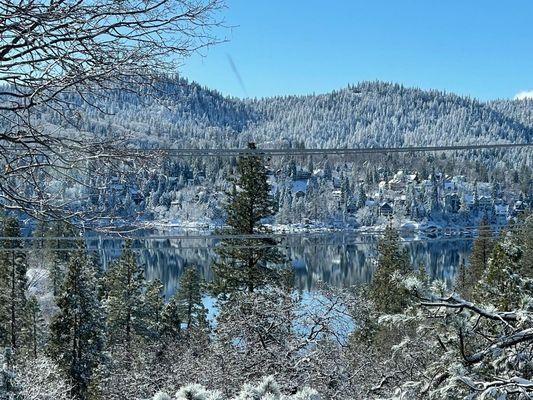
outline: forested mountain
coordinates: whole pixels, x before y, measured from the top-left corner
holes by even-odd
[[[258,99],[240,99],[223,96],[219,93],[183,79],[170,79],[140,96],[125,92],[110,93],[104,100],[99,99],[98,107],[107,113],[80,103],[81,110],[73,116],[72,121],[84,130],[105,134],[128,132],[147,143],[164,141],[177,147],[242,147],[251,139],[262,146],[349,147],[487,143],[500,142],[530,142],[533,136],[533,100],[481,102],[473,99],[437,91],[426,91],[383,82],[365,82],[325,94],[300,96],[286,96]],[[60,119],[52,114],[43,113],[43,120],[56,124]]]
[[[60,125],[74,132],[86,131],[102,137],[131,137],[131,147],[158,148],[245,148],[249,142],[255,142],[259,148],[321,148],[388,147],[502,143],[530,143],[533,139],[533,100],[484,102],[438,91],[426,91],[383,82],[365,82],[326,94],[249,99],[226,97],[217,92],[179,78],[167,78],[142,91],[115,90],[82,100],[74,96],[66,99],[73,107],[59,113],[43,111],[38,118],[45,124],[55,128]],[[462,202],[465,209],[470,197],[480,195],[491,196],[491,203],[514,205],[515,201],[531,198],[531,151],[529,147],[516,149],[450,152],[438,154],[406,154],[374,158],[370,160],[329,157],[301,158],[275,157],[269,161],[273,191],[277,205],[277,222],[338,219],[343,210],[351,209],[356,198],[370,197],[378,203],[408,203],[394,208],[403,216],[412,214],[404,210],[424,210],[410,217],[421,220],[437,211],[431,204],[445,206],[444,180],[456,179],[454,215]],[[93,207],[107,214],[111,209],[118,217],[138,213],[144,218],[189,221],[224,220],[220,207],[230,177],[234,172],[235,159],[170,157],[143,169],[100,169],[101,175],[88,177],[84,189],[76,182],[67,183],[60,177],[55,192],[81,206],[79,199],[89,198]],[[387,193],[379,182],[388,182],[394,186],[406,178],[402,171],[428,183],[418,184],[417,195],[404,188]],[[363,199],[357,209],[365,208]]]

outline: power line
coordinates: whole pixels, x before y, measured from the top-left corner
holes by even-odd
[[[158,241],[169,240],[235,240],[272,239],[299,238],[320,238],[326,236],[348,237],[359,236],[379,237],[383,235],[383,231],[376,231],[370,232],[353,230],[355,231],[334,231],[312,232],[263,233],[251,234],[200,234],[158,235],[136,236],[121,236],[99,235],[95,236],[37,237],[32,236],[30,237],[0,237],[0,240],[11,241],[32,241],[36,242],[43,241],[76,241],[80,240],[91,241],[119,241],[123,240],[144,241],[150,241],[154,240]],[[463,226],[457,229],[453,231],[478,231],[479,225],[474,226]],[[441,228],[442,231],[446,231],[446,228]],[[514,224],[515,227],[520,225]]]
[[[130,149],[131,152],[144,153],[156,152],[165,154],[169,156],[194,157],[234,157],[243,155],[276,156],[290,155],[297,156],[324,155],[353,155],[395,153],[411,153],[424,152],[447,151],[479,150],[494,149],[520,148],[533,146],[533,143],[498,143],[494,144],[484,144],[425,146],[397,147],[352,148],[329,148],[299,149],[295,148],[283,149],[217,149],[167,148]]]
[[[392,147],[344,148],[296,148],[274,149],[265,148],[251,149],[219,148],[124,148],[121,154],[133,156],[146,153],[153,153],[166,154],[167,156],[200,157],[234,157],[248,154],[260,156],[274,156],[293,155],[297,156],[316,155],[349,155],[372,154],[401,153],[435,152],[438,151],[452,151],[502,149],[532,147],[533,143],[495,143],[491,144],[446,145],[424,146]],[[27,150],[23,148],[19,149],[11,147],[6,149],[7,151]]]

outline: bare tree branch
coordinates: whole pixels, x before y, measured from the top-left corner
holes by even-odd
[[[97,190],[91,182],[102,182],[109,171],[114,171],[114,176],[132,175],[148,160],[148,156],[131,157],[132,138],[125,135],[98,137],[80,131],[79,105],[84,103],[102,113],[107,112],[99,106],[100,100],[117,91],[144,93],[162,90],[161,79],[177,72],[180,62],[190,54],[218,41],[212,33],[213,28],[222,25],[216,14],[223,7],[222,0],[22,0],[17,2],[0,0],[0,169],[0,207],[19,211],[38,219],[63,219],[92,222],[100,218],[97,211],[80,208],[80,199],[67,199],[50,190],[52,180],[62,180],[66,186],[78,185]],[[47,125],[38,118],[43,111],[52,112],[59,122],[54,128]],[[102,179],[95,179],[100,173]]]

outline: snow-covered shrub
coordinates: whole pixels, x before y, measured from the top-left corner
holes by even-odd
[[[35,359],[19,360],[16,365],[12,365],[12,354],[10,349],[6,349],[3,355],[0,355],[0,399],[43,400],[67,400],[71,399],[69,393],[70,387],[63,378],[56,364],[52,362],[49,358],[43,356],[39,356]]]
[[[308,388],[304,388],[294,395],[283,395],[273,376],[267,376],[258,383],[254,384],[245,384],[237,396],[230,400],[320,400],[320,397],[315,390]],[[220,392],[207,390],[201,385],[195,384],[191,384],[183,387],[177,392],[174,398],[172,398],[166,394],[161,392],[157,393],[152,400],[226,400]]]
[[[223,400],[221,393],[217,391],[212,391],[205,389],[202,385],[196,384],[190,384],[180,388],[176,394],[174,399],[177,400]],[[162,400],[174,400],[169,397],[163,397]]]
[[[154,395],[153,400],[172,400],[170,396],[167,394],[163,392],[159,392]]]
[[[239,394],[235,400],[252,400],[261,399],[276,400],[280,398],[281,394],[279,387],[272,376],[268,376],[261,381],[258,385],[249,384],[245,384]]]

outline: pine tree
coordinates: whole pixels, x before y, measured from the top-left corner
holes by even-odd
[[[102,307],[98,298],[98,287],[94,271],[88,262],[87,255],[80,244],[80,249],[73,253],[70,258],[66,275],[61,292],[57,301],[59,312],[53,317],[50,327],[49,353],[70,380],[72,385],[71,395],[75,398],[83,400],[87,398],[87,390],[90,384],[93,373],[101,360],[104,343],[104,320]]]
[[[160,336],[162,328],[161,315],[164,308],[164,300],[162,296],[163,285],[159,279],[155,279],[147,285],[144,300],[144,324],[147,330],[145,334],[149,339],[156,339]]]
[[[36,250],[42,266],[48,266],[50,281],[54,296],[59,295],[64,277],[65,270],[71,253],[75,250],[76,242],[71,238],[78,236],[79,232],[71,225],[66,222],[58,221],[51,223],[39,221],[33,233],[35,239],[42,239],[34,241],[34,249]]]
[[[64,277],[64,265],[58,261],[54,259],[49,265],[49,271],[50,281],[52,288],[52,292],[55,297],[59,295],[62,284]]]
[[[3,360],[0,358],[0,400],[13,400],[18,399],[19,389],[16,384],[16,375],[14,369],[13,351],[10,347],[6,347],[3,353]]]
[[[522,225],[517,228],[517,236],[521,242],[521,246],[523,250],[523,255],[520,263],[521,275],[529,279],[533,279],[533,214],[529,214],[531,215],[521,217],[523,218],[519,221],[517,225]]]
[[[332,168],[330,163],[329,160],[326,160],[324,164],[324,170],[323,172],[325,181],[326,180],[331,180],[332,178]]]
[[[91,267],[95,272],[95,274],[98,286],[98,297],[100,301],[103,301],[106,293],[105,274],[105,270],[102,264],[99,253],[96,251],[92,251],[88,256],[88,262]]]
[[[472,283],[470,277],[470,272],[466,264],[463,259],[460,265],[454,279],[454,291],[459,294],[463,298],[469,300],[471,299]]]
[[[174,339],[179,338],[181,331],[181,327],[182,321],[180,317],[180,311],[179,302],[176,295],[173,295],[170,299],[165,306],[162,313],[161,317],[162,333],[165,338],[170,339]]]
[[[432,280],[428,273],[427,272],[426,268],[423,264],[419,264],[417,276],[422,285],[422,289],[425,290],[429,289],[429,288],[431,284]]]
[[[348,177],[344,177],[342,180],[341,185],[341,192],[342,212],[346,212],[347,208],[350,203],[352,196],[352,194]]]
[[[109,329],[109,342],[111,346],[118,345],[126,345],[126,350],[130,350],[133,340],[136,335],[141,335],[146,331],[143,322],[144,295],[143,295],[145,284],[143,269],[138,265],[131,247],[131,241],[126,241],[121,254],[119,258],[111,264],[106,274],[106,291],[107,297],[105,301],[105,305],[107,312],[107,322]]]
[[[233,190],[227,194],[227,200],[226,207],[228,228],[219,231],[219,233],[234,235],[247,235],[247,239],[224,239],[216,250],[219,258],[214,267],[215,278],[211,288],[215,294],[226,293],[238,290],[247,290],[251,292],[257,288],[266,285],[279,282],[280,276],[279,269],[271,266],[283,262],[284,258],[276,248],[277,242],[271,238],[262,237],[254,238],[253,235],[263,235],[271,231],[261,222],[266,218],[272,217],[274,205],[270,193],[270,186],[267,180],[267,170],[260,155],[253,154],[256,150],[255,144],[249,143],[249,152],[239,157],[237,167],[238,178],[232,179]]]
[[[313,158],[314,157],[310,156],[308,161],[307,168],[307,169],[311,175],[314,173],[314,165]]]
[[[360,184],[358,190],[358,194],[357,203],[356,205],[357,209],[360,209],[366,206],[367,197],[364,188],[362,184]]]
[[[523,243],[523,238],[520,234],[524,231],[511,229],[507,232],[503,232],[499,239],[494,245],[485,270],[481,278],[474,288],[474,299],[479,302],[492,305],[500,310],[509,311],[517,309],[521,304],[523,298],[530,298],[533,294],[533,290],[529,282],[522,274],[522,260],[525,254]]]
[[[289,163],[288,170],[288,174],[292,179],[296,179],[297,173],[297,168],[294,159],[290,159],[292,160]]]
[[[38,351],[44,343],[45,322],[41,310],[38,300],[35,296],[31,296],[26,303],[24,328],[22,332],[22,338],[25,344],[25,345],[35,359],[38,355]]]
[[[187,324],[187,328],[191,328],[193,325],[197,327],[200,326],[205,325],[206,311],[202,301],[202,291],[200,278],[195,267],[189,267],[184,272],[179,281],[179,287],[176,296],[180,318]]]
[[[478,187],[478,183],[476,180],[474,183],[473,199],[473,203],[472,206],[474,212],[475,210],[476,214],[479,210],[479,202]]]
[[[280,198],[280,205],[278,208],[278,212],[277,217],[278,223],[285,224],[292,222],[293,206],[293,200],[292,193],[290,188],[285,188]]]
[[[468,283],[468,286],[473,287],[482,277],[488,266],[488,262],[494,246],[494,241],[489,222],[486,216],[483,216],[478,227],[478,235],[473,244],[472,251],[469,259],[470,263]]]
[[[409,297],[409,292],[399,284],[395,280],[407,275],[410,271],[410,263],[407,250],[400,247],[400,241],[398,232],[389,224],[385,230],[383,239],[382,237],[378,244],[378,250],[379,254],[377,266],[370,285],[370,296],[376,306],[377,312],[388,313],[394,313],[401,312],[408,305]]]
[[[26,298],[27,281],[26,274],[27,268],[26,259],[21,240],[20,228],[18,220],[13,217],[5,217],[2,236],[14,239],[3,239],[1,246],[3,249],[0,253],[0,339],[4,345],[9,345],[15,351],[19,345],[19,340],[20,332],[23,327]]]

